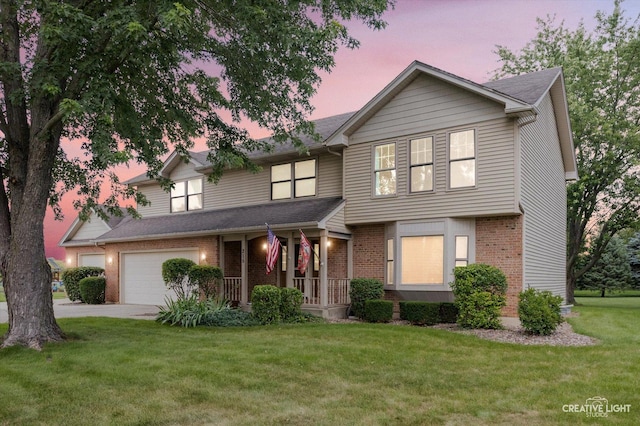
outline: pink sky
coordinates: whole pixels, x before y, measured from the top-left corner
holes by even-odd
[[[323,75],[323,80],[313,100],[315,111],[311,118],[315,119],[357,110],[372,98],[413,61],[417,60],[479,83],[488,81],[498,65],[497,56],[493,53],[496,45],[504,45],[512,49],[519,49],[536,35],[536,17],[556,16],[556,22],[564,21],[567,27],[575,28],[582,19],[589,29],[594,28],[594,16],[599,9],[609,12],[613,9],[613,1],[565,0],[397,0],[395,10],[388,12],[386,18],[388,25],[386,30],[375,32],[360,24],[349,24],[352,33],[362,44],[357,50],[341,49],[336,56],[336,66],[330,74]],[[45,244],[47,257],[64,258],[64,250],[56,245],[76,217],[76,213],[71,205],[75,194],[71,193],[64,197],[62,206],[65,217],[63,221],[54,221],[50,211],[45,221]],[[623,3],[627,17],[635,19],[640,13],[640,1],[634,0]],[[119,170],[120,179],[124,180],[144,172],[143,168],[132,168]],[[248,128],[254,137],[262,137],[266,134],[249,123]]]

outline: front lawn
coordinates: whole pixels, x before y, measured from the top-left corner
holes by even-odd
[[[66,292],[62,291],[58,291],[56,292],[52,292],[53,298],[54,299],[63,299],[67,298]],[[1,288],[0,290],[0,302],[6,302],[6,297],[3,290]]]
[[[630,306],[605,306],[597,298],[580,300],[579,316],[570,320],[577,330],[603,340],[599,346],[570,348],[518,346],[481,340],[475,337],[430,328],[371,324],[315,324],[221,329],[186,329],[159,325],[151,321],[92,318],[58,320],[73,340],[65,344],[49,345],[40,353],[18,347],[0,351],[0,424],[293,424],[298,425],[371,424],[590,424],[604,420],[589,418],[583,413],[564,413],[563,405],[583,405],[587,399],[597,396],[607,398],[610,404],[632,404],[630,413],[608,413],[607,424],[637,424],[640,420],[640,406],[637,393],[640,374],[640,297]]]

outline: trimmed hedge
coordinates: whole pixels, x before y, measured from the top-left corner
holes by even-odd
[[[439,303],[420,301],[399,301],[400,311],[400,319],[408,321],[415,325],[434,325],[440,322],[440,316],[441,304]]]
[[[251,297],[252,308],[252,312],[255,318],[263,325],[270,324],[278,324],[281,320],[280,308],[281,302],[281,293],[279,288],[271,285],[256,285],[253,289]]]
[[[171,258],[162,263],[162,276],[166,286],[174,291],[179,299],[185,299],[190,292],[191,286],[188,279],[189,271],[196,264],[189,259],[181,258]]]
[[[205,298],[214,298],[217,294],[218,290],[219,280],[223,279],[224,277],[222,270],[218,267],[207,265],[194,265],[189,268],[187,274],[190,285],[198,288]]]
[[[71,301],[82,301],[82,296],[81,296],[79,283],[83,278],[99,276],[104,274],[104,269],[97,267],[77,267],[75,268],[69,268],[63,271],[61,278],[64,284],[66,293],[68,297]]]
[[[349,291],[351,302],[351,309],[354,315],[359,318],[364,318],[365,312],[365,301],[370,300],[381,299],[384,294],[384,290],[383,283],[376,279],[360,278],[351,279],[350,286],[350,291]]]
[[[539,335],[548,335],[553,333],[559,324],[563,322],[560,306],[562,302],[562,297],[553,295],[550,291],[538,291],[532,288],[530,288],[519,294],[518,314],[521,323],[526,332]]]
[[[455,302],[458,309],[457,323],[464,328],[498,329],[502,327],[500,322],[501,310],[506,304],[507,281],[505,276],[500,269],[486,264],[472,264],[465,267],[456,267],[454,271],[455,282],[451,284],[455,298]]]
[[[441,323],[457,323],[458,309],[455,303],[447,302],[441,302],[440,305],[440,310],[439,314]]]
[[[79,281],[79,288],[82,300],[88,304],[105,304],[105,297],[106,281],[104,277],[85,277]]]
[[[364,320],[368,322],[377,323],[385,323],[391,321],[393,314],[393,301],[387,300],[375,299],[365,300],[364,307]]]
[[[292,322],[302,315],[301,307],[303,302],[304,296],[302,292],[295,288],[280,288],[280,314],[282,322]]]

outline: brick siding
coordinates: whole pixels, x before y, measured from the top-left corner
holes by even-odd
[[[378,225],[357,226],[352,228],[353,248],[354,252],[353,267],[354,278],[374,278],[384,282],[385,260],[385,224],[376,224]]]
[[[503,309],[503,315],[509,317],[517,317],[518,294],[523,290],[523,223],[522,216],[476,218],[476,262],[488,264],[500,268],[506,275],[508,284],[507,295],[507,304]]]

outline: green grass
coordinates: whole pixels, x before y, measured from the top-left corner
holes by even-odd
[[[611,292],[607,291],[604,298],[629,297],[640,297],[640,290],[624,290],[622,291],[617,291]],[[575,297],[601,297],[601,292],[598,290],[575,290],[574,293]]]
[[[67,296],[65,292],[63,291],[59,292],[53,292],[53,299],[63,299],[67,298]],[[4,291],[0,291],[0,302],[6,302],[6,297],[4,293]]]
[[[602,396],[612,404],[632,404],[631,413],[610,413],[606,424],[638,424],[640,420],[639,384],[640,370],[640,298],[630,298],[621,305],[607,305],[610,299],[584,298],[577,309],[580,315],[570,320],[577,330],[603,340],[599,346],[574,348],[520,346],[498,343],[436,329],[375,324],[314,324],[226,329],[186,329],[164,326],[148,321],[99,318],[63,319],[58,321],[72,339],[68,343],[47,345],[41,353],[16,347],[0,351],[0,424],[135,425],[213,424],[240,425],[268,424],[318,425],[527,424],[601,424],[604,420],[587,418],[584,414],[562,412],[563,404],[584,404],[587,398]],[[7,330],[3,323],[0,334]]]

